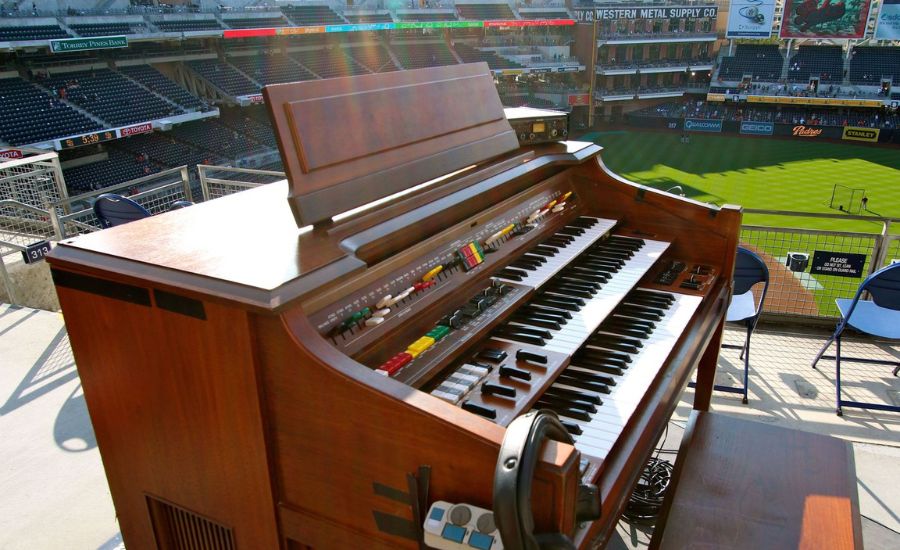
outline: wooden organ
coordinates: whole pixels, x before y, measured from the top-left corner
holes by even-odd
[[[469,503],[490,510],[494,469],[507,425],[534,407],[555,410],[576,444],[548,442],[542,448],[533,486],[532,509],[538,531],[562,533],[580,548],[606,542],[693,369],[699,365],[695,409],[708,408],[738,236],[740,209],[705,205],[630,183],[607,170],[594,143],[565,142],[520,148],[506,120],[485,63],[270,86],[264,90],[289,180],[59,243],[50,262],[125,544],[130,548],[421,548],[423,517],[431,502]],[[601,507],[599,519],[577,522],[575,513],[580,483],[596,484]]]

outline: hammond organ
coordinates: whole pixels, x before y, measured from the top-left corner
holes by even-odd
[[[695,367],[699,366],[695,408],[708,408],[738,236],[740,209],[701,204],[629,183],[604,168],[597,145],[573,141],[521,148],[504,115],[486,65],[474,64],[272,86],[264,90],[288,176],[285,181],[62,242],[49,259],[125,543],[130,548],[420,548],[429,506],[440,501],[492,509],[492,484],[500,447],[512,419],[534,409],[554,410],[575,443],[549,441],[542,446],[534,476],[531,505],[536,532],[559,534],[576,547],[598,546],[608,540],[637,478]],[[580,484],[596,485],[600,518],[576,518]],[[467,518],[457,518],[456,532],[466,533]],[[481,532],[478,544],[492,544]]]

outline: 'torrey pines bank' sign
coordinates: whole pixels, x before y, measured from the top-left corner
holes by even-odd
[[[50,40],[50,44],[51,52],[56,53],[101,49],[122,48],[128,47],[128,41],[126,36],[106,36],[104,37],[62,39]]]

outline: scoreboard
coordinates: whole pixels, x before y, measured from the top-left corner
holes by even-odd
[[[114,140],[118,138],[117,132],[114,130],[106,130],[106,131],[91,133],[60,140],[60,149],[68,149]]]

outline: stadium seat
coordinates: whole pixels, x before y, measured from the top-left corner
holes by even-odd
[[[151,216],[150,212],[136,202],[123,196],[111,193],[106,193],[99,196],[95,201],[93,205],[94,212],[102,227],[107,228],[118,226]]]
[[[900,362],[867,358],[841,357],[841,335],[849,327],[868,335],[895,340],[900,339],[900,264],[892,264],[872,274],[863,281],[852,299],[837,299],[836,303],[841,315],[835,331],[819,352],[812,363],[814,369],[820,359],[834,359],[836,367],[836,412],[840,417],[843,413],[843,407],[850,407],[866,409],[900,412],[900,406],[847,400],[842,399],[841,391],[841,362],[845,361],[881,365],[894,365],[893,373],[896,377],[900,368]],[[837,348],[834,356],[824,356],[826,351],[833,342]],[[868,293],[872,300],[861,300],[864,293]]]

